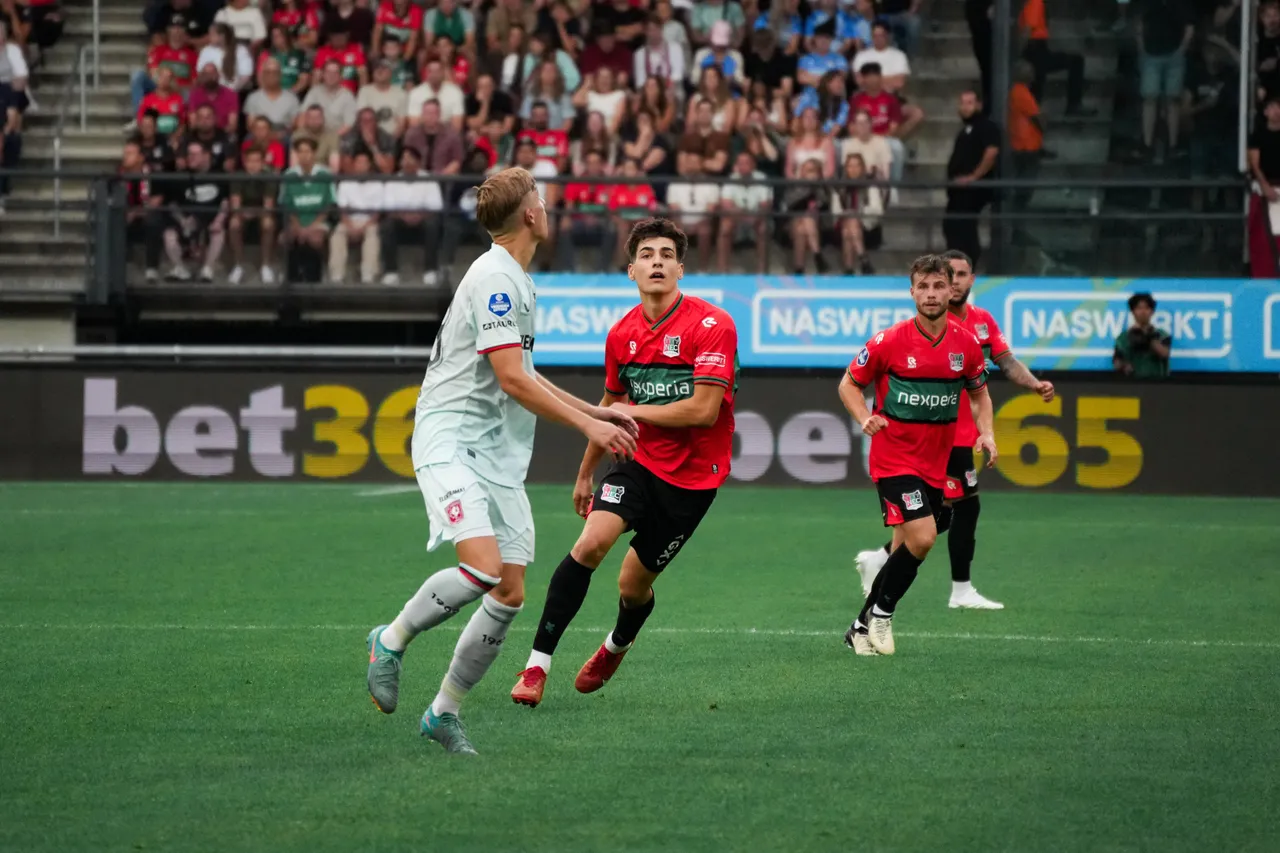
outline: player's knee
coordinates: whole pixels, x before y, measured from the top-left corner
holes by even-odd
[[[523,578],[504,578],[489,593],[496,601],[508,607],[517,608],[522,606],[524,601],[524,589]]]
[[[937,529],[907,531],[905,542],[912,554],[921,559],[930,552],[936,542],[937,536]]]
[[[651,592],[651,585],[643,578],[623,572],[619,577],[619,594],[624,603],[630,607],[641,606],[648,602]]]
[[[580,564],[593,569],[598,567],[607,556],[613,544],[612,540],[596,531],[585,530],[571,550],[571,556]]]

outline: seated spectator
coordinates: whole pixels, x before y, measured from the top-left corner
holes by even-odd
[[[316,142],[299,132],[293,139],[293,165],[285,174],[281,186],[278,206],[286,244],[289,248],[288,259],[287,280],[293,282],[319,282],[324,262],[324,249],[329,237],[329,216],[335,204],[335,190],[329,170],[316,162]]]
[[[265,19],[256,4],[251,5],[249,0],[227,0],[227,4],[215,14],[214,25],[226,25],[230,27],[238,41],[247,46],[251,53],[255,53],[262,48],[267,36]]]
[[[324,6],[311,0],[276,0],[270,4],[272,9],[271,27],[282,27],[289,36],[290,42],[298,48],[308,53],[317,49],[322,22],[320,13]],[[269,45],[274,45],[275,41],[269,35]],[[288,76],[288,64],[282,62]]]
[[[367,57],[361,43],[352,41],[347,26],[339,21],[326,25],[327,38],[325,45],[316,51],[315,66],[323,68],[335,61],[340,67],[341,84],[354,96],[362,85],[368,83]]]
[[[155,88],[141,100],[136,114],[136,121],[140,122],[143,115],[147,113],[155,113],[158,132],[166,136],[176,133],[184,126],[186,118],[186,107],[182,96],[173,86],[173,74],[168,67],[160,66],[154,72]],[[216,83],[216,69],[211,73]]]
[[[797,100],[794,117],[798,120],[805,110],[812,109],[817,111],[819,123],[823,133],[832,136],[837,134],[848,124],[849,112],[849,101],[845,90],[844,73],[831,70],[822,76],[819,86],[814,89],[806,89]]]
[[[528,125],[518,133],[517,142],[528,140],[536,146],[538,158],[553,165],[557,174],[568,174],[570,170],[570,145],[567,130],[561,126],[552,126],[550,122],[550,112],[546,103],[540,101],[533,104]]]
[[[404,54],[410,56],[416,56],[423,27],[424,12],[422,7],[411,0],[384,0],[378,5],[372,44],[373,53],[378,56],[382,56],[385,38],[392,37],[401,43]]]
[[[677,146],[678,151],[690,153],[698,155],[697,170],[708,175],[723,175],[728,170],[729,164],[728,158],[731,139],[729,134],[715,130],[712,104],[706,101],[700,101],[695,110],[693,120],[687,127]]]
[[[407,114],[408,94],[404,88],[396,86],[392,83],[393,67],[387,59],[380,59],[374,64],[373,82],[361,88],[357,100],[357,109],[371,109],[375,112],[379,128],[393,140],[397,140],[402,136],[407,124]]]
[[[585,46],[585,19],[578,17],[566,0],[555,0],[539,9],[535,26],[526,30],[530,35],[537,33],[543,38],[550,49],[562,51],[576,62]]]
[[[690,77],[690,82],[698,85],[704,72],[710,68],[715,68],[740,91],[746,88],[745,62],[741,53],[737,50],[731,48],[732,28],[727,21],[718,21],[711,28],[709,45],[699,50],[693,59]]]
[[[890,33],[888,25],[882,22],[877,22],[872,31],[871,44],[858,52],[850,65],[858,86],[862,88],[861,72],[866,65],[874,63],[880,68],[881,84],[886,91],[896,94],[903,89],[910,74],[910,67],[905,53],[890,43]]]
[[[446,79],[452,80],[464,94],[470,91],[471,82],[472,60],[458,49],[455,43],[447,36],[436,37],[435,42],[419,53],[422,58],[420,76],[425,79],[427,65],[433,61],[439,62],[445,71]]]
[[[870,22],[854,13],[838,8],[838,0],[817,0],[805,21],[804,34],[807,40],[811,41],[818,28],[828,23],[832,24],[833,34],[831,50],[849,56],[865,47],[871,40]]]
[[[148,4],[143,13],[144,24],[147,28],[151,44],[156,45],[164,43],[167,37],[167,28],[176,16],[179,19],[187,32],[190,42],[197,50],[203,46],[207,39],[208,30],[212,23],[216,8],[205,8],[210,4],[201,4],[197,7],[193,0],[167,0],[167,2]]]
[[[909,56],[915,55],[919,41],[921,29],[919,10],[921,0],[878,0],[879,20],[884,21],[890,29],[895,43]]]
[[[1172,339],[1169,332],[1154,325],[1152,318],[1157,304],[1155,298],[1149,293],[1141,292],[1129,297],[1128,306],[1133,317],[1133,325],[1117,338],[1114,345],[1113,364],[1115,370],[1123,375],[1141,379],[1168,378]]]
[[[443,121],[458,131],[462,129],[465,116],[465,97],[460,87],[452,81],[446,79],[444,66],[438,61],[431,61],[426,67],[424,81],[409,92],[407,107],[407,115],[410,126],[415,125],[423,114],[423,108],[428,101],[435,101]]]
[[[158,131],[159,114],[153,110],[142,111],[138,118],[138,129],[128,141],[139,146],[149,172],[155,174],[170,172],[176,170],[176,155],[174,149],[169,143],[168,136]]]
[[[799,13],[800,0],[772,0],[767,11],[759,14],[754,23],[754,37],[767,32],[772,36],[771,44],[778,48],[780,52],[794,59],[800,55],[805,34],[806,24]],[[754,78],[748,70],[748,76]]]
[[[688,30],[682,21],[675,16],[672,0],[657,0],[653,5],[654,14],[662,24],[664,39],[670,44],[680,49],[684,56],[685,67],[690,68],[693,52]]]
[[[823,75],[831,71],[845,72],[848,63],[844,56],[831,48],[835,25],[829,21],[815,28],[814,36],[810,40],[811,50],[800,58],[797,67],[796,81],[803,87],[817,87]]]
[[[634,98],[630,113],[634,116],[641,108],[650,112],[657,133],[664,134],[671,132],[676,116],[674,93],[665,80],[655,77],[649,77]]]
[[[197,66],[197,53],[190,45],[184,19],[179,14],[169,21],[164,33],[164,40],[151,46],[148,51],[147,70],[135,70],[131,76],[132,113],[135,117],[140,112],[143,99],[156,89],[158,70],[165,67],[171,74],[171,87],[178,90],[181,96],[194,83]],[[126,130],[132,130],[136,125],[136,120]]]
[[[888,181],[892,178],[893,154],[889,144],[885,137],[873,133],[871,117],[867,111],[859,109],[855,113],[850,127],[851,135],[842,141],[840,155],[842,161],[847,162],[850,157],[856,156],[860,158],[869,179]]]
[[[790,97],[794,89],[794,80],[797,70],[797,56],[786,53],[778,47],[776,38],[771,30],[757,30],[752,34],[750,51],[745,58],[744,72],[753,87],[757,84],[764,84],[766,97],[772,97],[775,92],[780,93],[785,97]]]
[[[404,89],[407,93],[418,84],[418,79],[415,63],[404,57],[404,46],[401,41],[393,36],[387,34],[382,41],[381,60],[387,62],[391,69],[391,82],[393,86]]]
[[[42,63],[46,52],[55,45],[60,38],[64,28],[65,14],[58,0],[26,0],[25,4],[29,18],[29,29],[26,39],[26,46],[32,65],[39,67]]]
[[[275,133],[269,119],[264,116],[257,116],[249,121],[250,132],[242,142],[240,151],[242,160],[245,152],[252,148],[257,150],[266,168],[276,173],[283,172],[288,165],[288,156],[284,146]]]
[[[712,126],[715,131],[730,134],[735,131],[740,121],[740,111],[746,109],[747,103],[733,94],[728,81],[716,66],[709,66],[703,70],[695,95],[690,98],[686,112],[685,125],[692,126],[696,123],[696,111],[702,103],[709,103],[713,109]]]
[[[614,267],[621,265],[624,271],[627,265],[626,243],[635,222],[652,216],[658,205],[654,190],[645,180],[641,164],[635,159],[625,158],[620,168],[620,176],[630,179],[628,183],[614,185],[610,193],[608,206],[616,241],[613,262]]]
[[[226,182],[211,180],[211,154],[201,142],[191,138],[185,145],[187,181],[166,181],[163,208],[158,208],[148,238],[154,245],[161,240],[172,267],[166,278],[172,281],[189,281],[193,278],[185,263],[185,252],[197,253],[203,258],[198,277],[203,282],[213,282],[213,269],[225,245],[229,197],[229,188]],[[147,254],[159,256],[153,247]],[[147,277],[154,279],[154,273]]]
[[[643,45],[634,53],[631,83],[640,90],[650,78],[659,78],[663,83],[665,88],[669,88],[676,92],[682,92],[686,77],[686,69],[683,51],[666,40],[662,22],[655,16],[649,18],[645,30],[645,39]]]
[[[796,132],[787,143],[785,157],[785,178],[796,180],[802,177],[804,164],[811,161],[818,164],[819,176],[825,178],[833,178],[835,173],[835,154],[834,143],[830,136],[823,133],[816,108],[810,108],[803,111],[797,122]]]
[[[576,92],[581,87],[583,78],[574,60],[562,49],[550,47],[546,36],[536,33],[529,37],[528,44],[529,49],[523,60],[523,77],[528,80],[534,69],[543,61],[554,61],[564,80],[567,91]],[[507,77],[504,64],[504,78]]]
[[[582,245],[594,247],[598,253],[595,266],[587,271],[602,272],[610,268],[611,256],[615,247],[611,226],[607,215],[611,186],[597,181],[606,175],[604,153],[594,150],[586,153],[580,182],[569,184],[565,190],[563,207],[566,215],[561,218],[557,243],[557,269],[572,272],[575,268],[575,246]]]
[[[892,173],[891,178],[895,183],[901,180],[907,157],[907,151],[904,140],[910,136],[924,119],[923,112],[914,107],[909,113],[897,96],[883,89],[879,67],[874,63],[863,66],[861,90],[853,96],[852,109],[867,112],[871,119],[873,133],[885,137],[893,154]]]
[[[150,182],[144,178],[134,178],[125,182],[125,218],[127,243],[133,244],[145,240],[145,224],[152,205]],[[146,174],[148,168],[141,147],[138,143],[131,140],[125,143],[117,172],[119,176]],[[148,260],[147,269],[154,271],[159,265],[159,254],[157,249],[156,258]],[[160,201],[158,195],[154,201]]]
[[[834,193],[831,212],[836,215],[841,242],[841,255],[846,276],[852,276],[856,274],[870,275],[875,273],[866,250],[865,232],[879,227],[879,218],[883,213],[883,196],[880,188],[844,186]],[[855,153],[845,157],[843,176],[847,181],[866,180],[871,177],[861,156]]]
[[[214,24],[209,30],[209,41],[200,52],[197,61],[197,67],[202,70],[207,66],[211,65],[218,70],[220,84],[236,92],[245,91],[253,80],[254,68],[252,56],[246,46],[238,41],[230,27],[225,24]]]
[[[477,77],[474,95],[467,95],[465,103],[467,130],[474,135],[480,134],[487,126],[492,119],[500,123],[504,136],[513,133],[515,122],[515,106],[510,95],[497,89],[494,78],[486,73]]]
[[[441,36],[447,36],[459,49],[462,54],[474,60],[476,56],[476,46],[475,21],[471,11],[460,6],[457,0],[438,0],[436,7],[427,11],[424,18],[423,27],[428,41],[433,42]]]
[[[525,30],[517,24],[508,31],[506,43],[503,48],[490,54],[486,62],[486,66],[499,82],[502,89],[518,96],[526,89],[530,81],[530,76],[536,68],[537,60],[530,54]]]
[[[216,110],[209,104],[203,104],[191,112],[191,125],[183,134],[178,143],[178,168],[185,170],[190,169],[190,165],[182,161],[182,154],[191,142],[199,143],[207,156],[210,169],[215,172],[237,172],[238,151],[232,135],[225,127],[218,124]]]
[[[239,98],[235,91],[221,83],[218,71],[213,65],[204,65],[197,76],[197,84],[188,92],[187,109],[191,115],[207,108],[213,113],[215,126],[229,134],[233,135],[239,132],[239,122],[240,106]]]
[[[816,273],[824,276],[828,271],[828,266],[821,250],[821,219],[832,212],[833,191],[823,184],[824,175],[819,161],[815,159],[806,159],[797,172],[798,183],[788,187],[784,195],[783,209],[791,215],[788,224],[792,244],[794,273],[798,276],[805,275],[808,258],[813,257]]]
[[[368,157],[374,171],[387,174],[395,170],[395,159],[396,139],[379,126],[376,112],[371,108],[364,108],[358,111],[355,126],[341,137],[340,144],[341,159],[340,164],[340,172],[347,175],[353,171],[355,159],[361,155]]]
[[[627,92],[615,85],[616,80],[612,70],[607,67],[602,67],[575,94],[573,100],[575,107],[587,114],[600,113],[604,118],[610,137],[615,135],[626,116],[627,102]]]
[[[763,82],[753,82],[748,101],[748,109],[759,109],[765,117],[765,125],[771,131],[784,137],[789,135],[793,118],[789,104],[789,98],[784,90],[778,89],[771,92]]]
[[[720,186],[709,180],[710,175],[703,165],[705,159],[695,151],[687,149],[682,145],[677,157],[677,172],[683,180],[672,182],[667,189],[666,205],[671,212],[671,217],[698,243],[699,269],[709,268],[712,245],[713,219],[721,198]]]
[[[277,281],[272,267],[277,231],[277,222],[274,213],[277,189],[276,182],[267,180],[267,176],[278,175],[280,170],[267,165],[267,155],[261,146],[254,144],[245,149],[242,156],[245,178],[234,183],[231,189],[229,231],[233,267],[228,276],[228,284],[239,285],[244,277],[244,244],[246,231],[256,232],[261,251],[260,280],[263,285],[273,285]],[[279,158],[282,162],[286,158],[281,149]],[[280,142],[273,142],[273,146],[280,146]]]
[[[744,150],[736,156],[730,178],[720,188],[720,216],[717,246],[718,272],[728,273],[730,252],[738,244],[756,246],[756,272],[763,275],[767,270],[767,229],[773,202],[773,190],[763,182],[766,175],[757,169],[755,159],[750,152]]]
[[[511,164],[514,152],[515,138],[510,134],[502,121],[491,117],[484,127],[482,132],[476,137],[473,148],[484,152],[487,158],[486,166],[482,173],[488,175],[507,167]]]
[[[322,28],[318,38],[320,44],[328,44],[331,33],[335,30],[341,30],[347,33],[349,44],[364,46],[371,44],[375,21],[374,13],[365,5],[354,0],[332,0],[331,7],[322,14]],[[318,60],[317,67],[321,64]]]
[[[723,22],[730,25],[730,44],[735,46],[741,44],[746,22],[742,6],[734,0],[701,0],[694,4],[690,20],[692,41],[698,48],[711,44],[715,24]]]
[[[1171,154],[1178,149],[1181,112],[1180,105],[1186,69],[1186,56],[1195,32],[1191,9],[1181,0],[1146,0],[1139,7],[1138,29],[1141,82],[1143,143],[1146,155],[1159,158],[1156,162],[1163,162],[1163,155],[1155,148],[1155,129],[1160,108],[1164,106],[1167,134],[1167,151]]]
[[[782,177],[784,168],[783,155],[783,147],[768,125],[766,116],[762,108],[754,106],[748,110],[746,118],[732,142],[731,155],[736,163],[740,154],[747,153],[751,155],[753,167],[770,177]]]
[[[258,76],[259,88],[245,99],[243,112],[250,122],[258,118],[265,119],[274,133],[282,135],[287,133],[295,124],[301,111],[301,106],[296,95],[284,86],[284,77],[280,63],[272,54],[264,52],[265,61],[260,64]],[[279,171],[284,171],[284,162],[272,166]]]
[[[385,184],[376,180],[347,180],[339,183],[337,190],[337,205],[340,217],[331,234],[329,250],[329,278],[331,283],[338,284],[345,281],[349,247],[352,242],[361,242],[360,280],[363,285],[373,284],[377,277],[381,253],[379,217],[385,203]],[[351,174],[357,177],[366,177],[372,174],[372,161],[366,150],[361,149],[353,156]]]
[[[617,162],[617,137],[610,132],[603,115],[598,112],[590,112],[587,117],[581,137],[571,143],[570,151],[571,155],[572,173],[576,176],[582,176],[586,174],[588,155],[594,152],[601,155],[604,175],[612,174],[613,165]]]
[[[403,146],[417,149],[425,169],[435,175],[450,175],[460,173],[465,150],[461,135],[453,126],[443,122],[439,101],[431,100],[423,104],[418,123],[407,130],[403,140]],[[453,198],[452,187],[443,187],[446,199]]]
[[[624,160],[636,160],[641,172],[647,175],[664,175],[672,173],[674,161],[671,147],[665,136],[658,132],[653,115],[648,109],[641,109],[624,128],[620,138],[620,157]]]
[[[537,28],[540,9],[536,6],[520,0],[498,0],[488,14],[485,24],[485,35],[486,47],[490,53],[500,53],[508,43],[508,35],[513,29],[518,27],[523,35]],[[566,24],[573,20],[573,14],[566,9],[565,20]]]
[[[1034,68],[1035,78],[1030,88],[1033,95],[1038,102],[1042,100],[1044,84],[1048,75],[1060,71],[1067,71],[1067,115],[1089,116],[1095,111],[1083,109],[1084,59],[1080,54],[1055,51],[1049,48],[1049,31],[1046,18],[1044,0],[1025,0],[1017,22],[1018,28],[1025,41],[1022,55]]]
[[[577,63],[579,70],[585,78],[591,78],[602,69],[608,69],[620,86],[625,87],[633,69],[634,53],[631,48],[617,38],[611,27],[606,26],[593,33],[593,39],[582,52]]]
[[[614,34],[616,41],[629,50],[636,50],[644,40],[646,15],[642,10],[628,0],[602,0],[591,7],[593,37],[597,37],[607,31]],[[621,79],[626,76],[620,69],[616,69]]]
[[[321,78],[319,84],[312,86],[302,104],[304,111],[314,107],[319,107],[323,113],[325,129],[340,135],[346,132],[354,123],[357,110],[355,96],[343,85],[341,64],[335,60],[330,60],[321,67]]]
[[[573,96],[566,90],[565,81],[558,67],[554,62],[547,61],[538,66],[537,73],[529,82],[524,94],[520,109],[520,117],[527,121],[531,120],[536,106],[540,104],[547,113],[548,126],[562,129],[567,133],[575,122],[577,111],[573,103]]]
[[[439,253],[442,234],[443,201],[440,186],[435,182],[426,179],[429,174],[422,169],[422,162],[416,149],[405,147],[400,155],[400,170],[397,174],[406,180],[389,181],[385,184],[384,207],[380,223],[383,273],[382,284],[392,287],[400,283],[398,256],[400,242],[407,237],[410,245],[424,245],[424,262],[423,285],[434,287],[439,283]]]
[[[274,22],[269,29],[268,48],[259,55],[257,65],[260,86],[262,85],[261,74],[264,67],[268,62],[276,62],[280,76],[279,86],[293,94],[297,104],[310,86],[311,70],[311,63],[306,52],[295,45],[286,26]]]
[[[535,178],[542,179],[559,176],[560,172],[553,161],[539,156],[538,147],[531,138],[525,137],[518,140],[515,145],[514,164],[530,172]],[[557,206],[560,196],[560,186],[540,180],[537,185],[538,194],[543,198],[546,209],[552,210]]]
[[[318,105],[311,105],[303,111],[299,119],[299,126],[292,136],[293,144],[302,139],[310,140],[312,161],[321,165],[329,172],[339,172],[340,161],[339,138],[335,131],[328,129],[324,108]],[[292,145],[294,155],[291,159],[291,168],[299,165],[296,158],[297,144]]]

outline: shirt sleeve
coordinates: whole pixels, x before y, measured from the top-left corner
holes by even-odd
[[[988,376],[985,357],[978,341],[972,334],[967,334],[964,380],[965,388],[971,391],[985,387]]]
[[[518,290],[514,281],[504,275],[495,275],[472,289],[472,306],[476,324],[476,345],[478,353],[483,354],[502,349],[522,346],[517,317],[520,310]]]
[[[850,364],[848,370],[849,377],[859,388],[866,388],[872,386],[883,372],[884,360],[884,333],[879,333],[866,344]]]
[[[735,379],[737,346],[737,335],[735,326],[727,314],[721,313],[710,314],[702,321],[695,345],[693,378],[694,384],[715,384],[732,391]]]
[[[995,361],[1007,355],[1011,355],[1012,351],[1006,337],[996,322],[993,316],[988,315],[990,350],[991,361]]]
[[[610,395],[625,396],[627,392],[619,374],[619,363],[616,351],[616,345],[619,339],[612,328],[606,339],[605,354],[605,389]]]

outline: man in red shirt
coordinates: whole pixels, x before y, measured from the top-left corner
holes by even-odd
[[[138,114],[143,99],[155,90],[159,68],[170,70],[172,86],[184,92],[194,83],[196,71],[197,53],[190,45],[185,20],[181,15],[174,15],[167,24],[165,41],[152,46],[148,52],[147,69],[133,72],[130,84],[134,115]]]
[[[607,26],[595,35],[591,43],[583,50],[578,66],[584,78],[589,80],[600,67],[607,67],[613,71],[620,87],[625,87],[633,69],[633,52],[630,47],[619,42],[613,29]]]
[[[537,148],[538,158],[552,163],[562,175],[567,171],[570,146],[567,132],[562,129],[549,127],[549,108],[545,102],[538,101],[531,105],[530,116],[530,126],[521,130],[517,138],[517,142],[526,139],[532,140]]]
[[[156,112],[156,126],[159,133],[167,136],[175,133],[183,126],[186,109],[182,94],[173,89],[173,74],[167,67],[161,66],[156,69],[156,89],[143,97],[135,114],[135,120],[140,120],[143,115],[152,110]]]
[[[575,509],[587,520],[580,538],[553,574],[529,661],[511,694],[514,702],[534,707],[540,702],[557,642],[584,602],[593,573],[623,533],[634,531],[619,577],[620,603],[616,626],[576,676],[575,689],[586,694],[600,689],[613,675],[654,606],[653,583],[696,530],[729,472],[734,423],[733,406],[737,383],[737,333],[730,315],[715,305],[680,292],[679,285],[689,238],[668,219],[647,219],[635,224],[628,241],[628,276],[638,284],[641,302],[610,329],[605,346],[605,390],[602,406],[623,407],[640,425],[635,460],[614,464],[596,489],[592,477],[602,454],[589,448],[583,458],[574,492]]]
[[[946,530],[951,518],[943,494],[962,392],[967,390],[977,410],[978,437],[974,449],[989,453],[989,467],[998,458],[992,431],[992,405],[986,386],[987,375],[984,354],[976,338],[948,313],[954,271],[948,261],[935,254],[918,258],[910,269],[911,291],[918,315],[874,336],[852,362],[838,389],[842,401],[864,434],[871,437],[869,468],[877,487],[885,526],[893,528],[893,549],[871,587],[861,612],[846,634],[844,641],[860,655],[894,654],[891,620],[897,605],[908,590],[940,531]],[[863,389],[875,388],[875,414],[868,410]]]
[[[656,207],[656,198],[653,188],[643,180],[643,174],[639,161],[628,157],[622,164],[622,176],[631,179],[635,183],[614,185],[610,193],[608,207],[618,239],[614,261],[626,257],[626,244],[629,234],[630,226],[636,221],[649,218]]]
[[[404,56],[417,56],[418,42],[422,33],[424,16],[422,7],[408,0],[384,0],[378,7],[373,36],[373,51],[375,56],[381,56],[383,40],[389,36],[396,38],[404,47]]]
[[[899,96],[883,88],[882,69],[878,63],[868,63],[863,66],[861,87],[851,100],[850,116],[855,116],[859,110],[866,110],[871,120],[873,133],[885,137],[893,154],[893,162],[891,166],[891,178],[895,183],[901,180],[906,158],[905,140],[917,129],[924,119],[924,112],[917,108],[905,109]]]
[[[353,94],[357,94],[359,87],[368,82],[367,60],[362,46],[358,43],[349,43],[349,35],[345,24],[339,21],[332,24],[329,29],[328,45],[317,49],[313,67],[322,69],[330,61],[335,61],[342,67],[342,85]]]

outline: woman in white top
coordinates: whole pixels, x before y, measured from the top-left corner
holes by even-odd
[[[854,116],[850,124],[851,136],[842,142],[841,150],[842,160],[856,154],[861,158],[869,175],[880,180],[887,180],[891,177],[892,152],[886,139],[873,133],[871,120],[868,112],[860,109]]]
[[[625,90],[617,88],[614,73],[609,67],[600,67],[596,72],[593,79],[589,80],[578,90],[573,99],[574,106],[589,113],[598,112],[604,116],[610,135],[615,137],[620,125],[626,114],[627,94]]]
[[[864,229],[874,229],[880,226],[879,217],[883,214],[882,191],[875,187],[841,187],[835,192],[831,211],[838,219],[842,245],[842,258],[847,275],[855,275],[855,267],[863,274],[873,274],[874,270],[865,251]],[[850,154],[845,158],[843,177],[848,180],[865,180],[871,177],[863,158],[857,154]]]
[[[585,170],[585,157],[591,151],[600,151],[603,155],[605,174],[611,174],[617,157],[618,137],[608,129],[604,116],[598,112],[590,112],[586,118],[584,131],[580,139],[573,141],[570,147],[572,173],[576,176],[581,176]]]
[[[244,91],[249,85],[254,75],[254,65],[252,57],[246,46],[237,40],[230,26],[221,23],[212,25],[209,32],[210,41],[200,52],[197,63],[197,68],[202,68],[207,64],[212,64],[219,68],[221,84],[237,91]]]
[[[717,66],[709,66],[703,70],[696,95],[690,99],[686,115],[686,126],[693,126],[698,103],[704,100],[710,102],[713,107],[713,130],[732,135],[740,123],[740,108],[746,104],[731,93],[728,81]]]
[[[8,20],[0,19],[0,96],[0,100],[6,112],[11,111],[15,113],[14,119],[26,109],[28,104],[27,88],[29,71],[21,46],[9,40]],[[6,119],[6,125],[13,123]]]
[[[520,117],[526,121],[530,120],[533,103],[543,102],[547,105],[549,114],[549,127],[570,131],[577,115],[572,96],[566,90],[564,78],[555,62],[547,60],[539,65],[536,72],[528,82],[519,112]]]
[[[835,172],[835,149],[831,138],[821,133],[817,109],[809,108],[803,111],[799,120],[799,131],[787,144],[785,168],[785,178],[794,179],[800,174],[802,166],[807,162],[814,161],[819,165],[822,178],[832,178]]]

